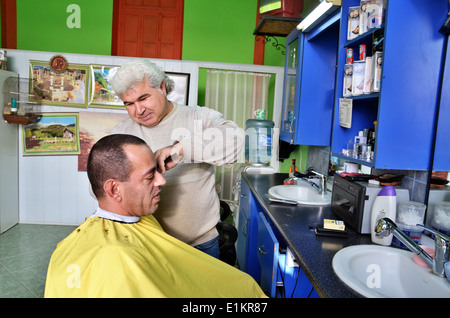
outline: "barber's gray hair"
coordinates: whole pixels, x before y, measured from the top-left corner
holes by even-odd
[[[112,88],[119,97],[134,85],[147,80],[152,87],[155,88],[160,89],[162,81],[165,81],[167,95],[173,90],[174,86],[173,80],[169,78],[161,68],[155,64],[145,59],[136,59],[123,64],[116,73],[112,79],[111,84]]]

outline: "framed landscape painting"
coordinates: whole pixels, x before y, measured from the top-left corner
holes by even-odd
[[[91,82],[89,107],[97,107],[116,108],[120,108],[125,109],[124,105],[120,98],[116,95],[112,88],[110,84],[112,78],[120,67],[118,66],[90,65],[90,70]]]
[[[36,155],[71,155],[80,153],[79,130],[79,121],[78,113],[44,113],[38,122],[31,124],[22,126],[22,141],[23,155],[25,156]]]

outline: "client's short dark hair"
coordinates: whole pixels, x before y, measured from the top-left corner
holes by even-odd
[[[113,134],[101,138],[92,148],[89,155],[87,165],[87,173],[93,192],[97,198],[101,198],[105,193],[103,189],[104,183],[109,179],[115,179],[124,182],[128,180],[132,170],[132,165],[123,149],[124,146],[129,144],[136,145],[146,145],[145,141],[138,137],[132,135],[122,134]]]

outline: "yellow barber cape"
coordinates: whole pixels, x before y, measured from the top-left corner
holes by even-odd
[[[123,223],[98,217],[89,218],[65,239],[59,243],[50,260],[45,290],[45,297],[215,297],[266,297],[255,281],[247,274],[184,243],[164,232],[156,219],[152,216],[145,216],[135,223]]]

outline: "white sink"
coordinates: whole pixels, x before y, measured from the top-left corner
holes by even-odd
[[[309,184],[305,182],[295,185],[282,185],[271,187],[268,192],[270,196],[275,198],[280,199],[295,201],[299,204],[307,205],[322,206],[331,204],[331,191],[329,191],[325,194],[319,194],[318,191]]]
[[[413,253],[406,250],[390,247],[375,245],[355,245],[340,250],[334,257],[332,263],[333,268],[338,277],[347,285],[360,294],[366,297],[421,298],[430,297],[434,298],[441,297],[450,297],[450,283],[446,278],[442,278],[432,273],[430,269],[422,267],[413,262]]]

